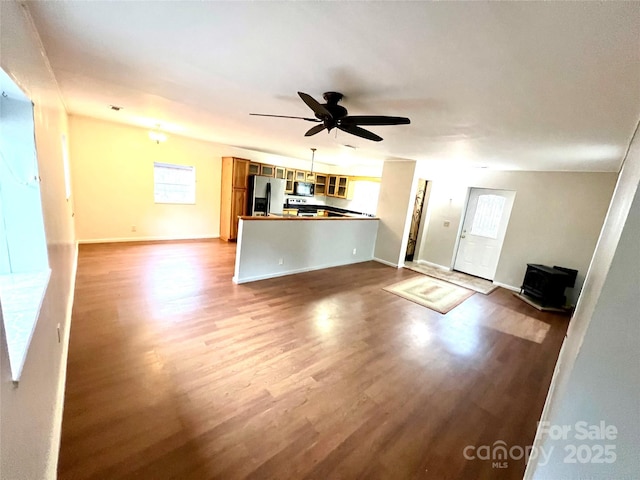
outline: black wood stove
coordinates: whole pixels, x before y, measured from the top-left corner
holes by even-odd
[[[542,306],[561,307],[565,305],[566,299],[564,292],[566,288],[574,286],[578,271],[571,269],[556,266],[552,267],[538,264],[527,264],[527,268],[521,289],[521,293],[533,299]]]

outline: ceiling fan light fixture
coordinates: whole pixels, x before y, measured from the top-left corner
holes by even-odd
[[[157,130],[152,130],[150,131],[149,132],[149,138],[153,141],[154,141],[158,144],[167,140],[167,135]]]

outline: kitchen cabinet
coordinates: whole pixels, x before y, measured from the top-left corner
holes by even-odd
[[[248,167],[248,174],[251,175],[260,175],[261,173],[261,164],[253,162],[249,162]]]
[[[286,179],[286,169],[283,167],[275,166],[275,178],[282,179]]]
[[[337,186],[335,196],[339,198],[343,198],[346,199],[347,197],[348,185],[349,181],[348,177],[344,176],[339,176],[337,180]]]
[[[286,182],[285,187],[285,193],[287,193],[292,194],[294,190],[295,172],[294,170],[289,169],[285,169],[285,178]]]
[[[270,177],[274,177],[275,171],[275,166],[273,165],[269,165],[261,164],[260,169],[260,175]]]
[[[314,194],[317,195],[326,195],[327,179],[327,175],[325,174],[318,173],[315,175],[315,179]]]
[[[307,176],[308,171],[296,170],[295,171],[295,181],[300,182],[306,182]]]
[[[329,175],[327,178],[326,191],[326,195],[329,196],[346,199],[349,191],[349,176]]]
[[[230,239],[237,239],[238,229],[238,216],[246,215],[247,209],[247,197],[248,199],[247,191],[243,189],[234,188],[232,194],[232,220],[235,219],[235,220],[231,222],[231,230]]]
[[[284,208],[283,211],[283,216],[297,216],[298,214],[298,209],[296,208]]]
[[[337,189],[337,183],[338,177],[335,175],[329,175],[328,178],[328,182],[326,188],[326,195],[329,196],[335,196]]]
[[[250,162],[247,160],[234,157],[222,157],[221,197],[220,228],[220,238],[226,241],[237,239],[238,221],[238,216],[245,215],[246,213],[248,178]]]

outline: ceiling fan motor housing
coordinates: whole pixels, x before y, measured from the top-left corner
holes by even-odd
[[[339,120],[347,116],[348,110],[337,103],[343,98],[343,94],[336,92],[324,92],[323,97],[327,103],[322,105],[331,113],[331,117],[327,117],[324,115],[316,114],[316,117],[321,120],[327,129],[330,130],[336,126]]]

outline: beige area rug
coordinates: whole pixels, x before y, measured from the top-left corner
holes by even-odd
[[[413,262],[405,262],[405,267],[416,272],[448,282],[487,295],[497,288],[491,281],[465,274],[460,272],[444,270],[426,265]]]
[[[419,276],[384,288],[384,290],[419,304],[443,314],[448,312],[474,294],[475,292],[429,276]]]

